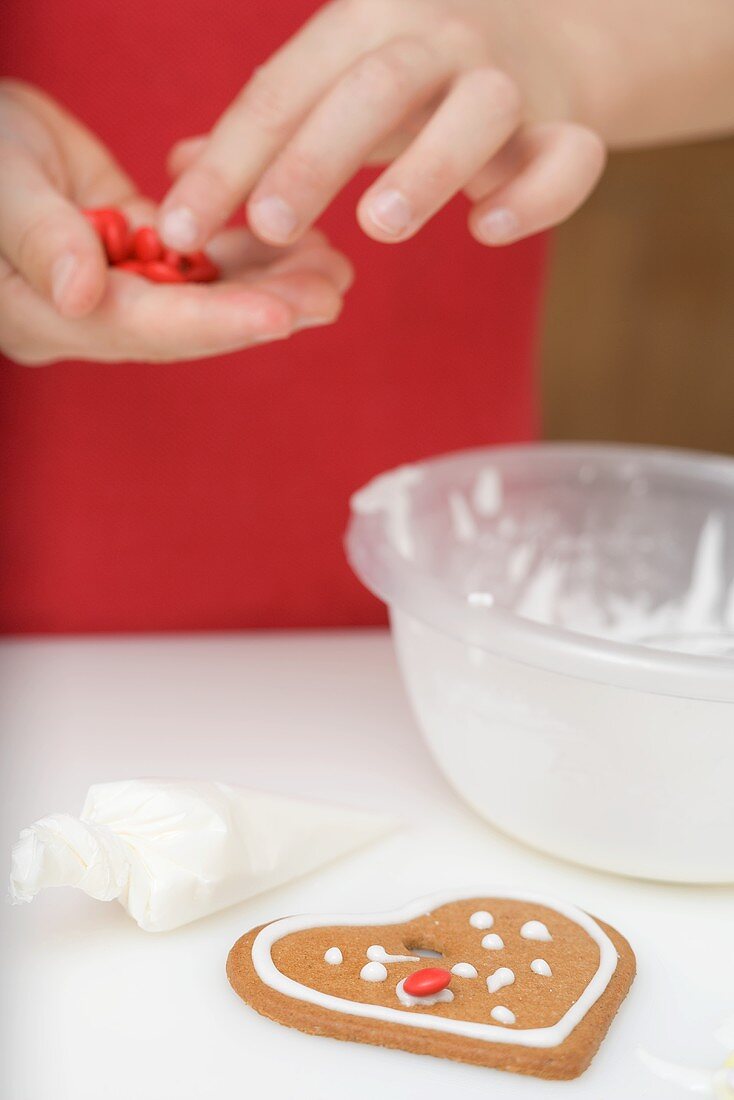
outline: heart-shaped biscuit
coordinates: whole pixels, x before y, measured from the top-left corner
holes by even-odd
[[[234,990],[260,1013],[302,1031],[407,1050],[549,1078],[576,1078],[589,1065],[635,975],[635,955],[620,933],[573,906],[543,897],[496,890],[479,896],[444,894],[418,900],[391,914],[290,916],[249,932],[234,945],[226,968]],[[433,973],[410,979],[422,968]]]

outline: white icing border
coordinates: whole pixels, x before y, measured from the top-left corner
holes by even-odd
[[[374,914],[306,915],[286,917],[267,925],[259,932],[252,945],[251,954],[255,971],[264,984],[282,994],[329,1010],[382,1021],[450,1033],[473,1039],[539,1048],[549,1048],[561,1045],[606,989],[617,965],[618,954],[611,940],[592,917],[572,905],[539,895],[526,895],[500,888],[485,888],[471,892],[443,892],[416,900],[392,912]],[[385,1006],[351,1001],[310,988],[281,973],[272,961],[272,945],[291,933],[329,926],[394,925],[426,915],[445,904],[482,897],[500,898],[545,906],[579,925],[599,947],[600,955],[599,967],[578,999],[555,1024],[542,1028],[508,1030],[504,1027],[423,1014]]]

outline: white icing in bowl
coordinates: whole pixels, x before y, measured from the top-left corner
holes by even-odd
[[[508,833],[555,854],[599,868],[658,879],[697,882],[734,882],[734,803],[730,788],[734,759],[734,459],[647,448],[544,444],[470,451],[426,461],[379,478],[379,494],[355,497],[348,539],[349,560],[365,584],[388,603],[400,665],[415,712],[436,759],[456,788],[479,813]]]

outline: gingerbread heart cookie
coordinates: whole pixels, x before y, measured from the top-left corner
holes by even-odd
[[[227,973],[234,990],[261,1014],[302,1031],[412,1051],[553,1079],[569,1079],[580,1075],[592,1060],[635,976],[635,958],[629,943],[615,930],[573,906],[547,898],[498,890],[479,896],[438,895],[416,901],[393,913],[360,915],[291,916],[252,930],[235,943],[228,958]]]

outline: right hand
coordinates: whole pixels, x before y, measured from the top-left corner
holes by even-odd
[[[329,323],[340,313],[343,295],[351,282],[351,269],[345,258],[330,248],[321,233],[312,233],[287,251],[264,245],[243,229],[226,230],[211,240],[209,252],[224,274],[223,281],[206,285],[158,285],[126,272],[109,270],[101,244],[80,208],[120,206],[133,226],[155,222],[155,205],[143,197],[100,142],[76,120],[36,88],[14,81],[4,81],[0,87],[0,346],[12,360],[33,366],[62,359],[169,361],[214,355],[289,336],[300,328]]]
[[[574,67],[548,37],[555,4],[540,0],[529,4],[510,0],[330,0],[252,76],[203,140],[188,140],[174,150],[178,179],[161,204],[160,231],[165,244],[181,250],[202,249],[240,203],[246,202],[248,223],[261,240],[279,246],[295,244],[364,164],[387,165],[359,199],[356,214],[363,231],[376,242],[397,243],[410,239],[457,194],[463,191],[472,202],[468,228],[480,243],[492,246],[508,244],[560,223],[581,205],[596,183],[604,166],[605,148],[600,136],[574,116]]]

